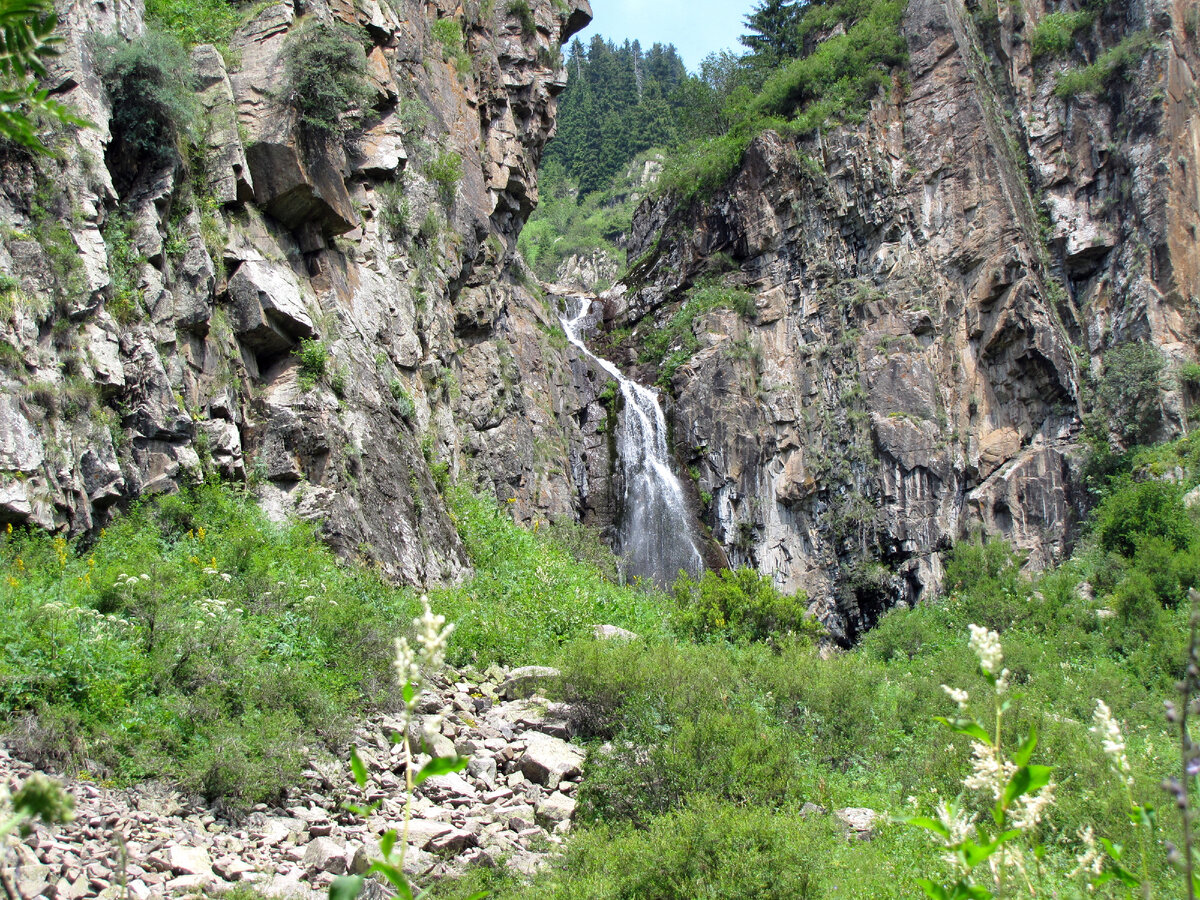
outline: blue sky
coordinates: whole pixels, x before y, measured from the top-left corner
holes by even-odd
[[[591,0],[594,14],[593,22],[579,37],[585,44],[594,35],[598,34],[618,42],[636,39],[646,48],[656,42],[675,45],[689,70],[694,72],[703,58],[712,52],[724,49],[739,50],[738,38],[743,32],[743,18],[756,4],[751,0]]]

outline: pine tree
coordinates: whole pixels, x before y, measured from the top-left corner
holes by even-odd
[[[796,28],[804,5],[797,0],[761,0],[744,21],[749,33],[738,38],[760,62],[772,65],[799,55],[800,49]]]

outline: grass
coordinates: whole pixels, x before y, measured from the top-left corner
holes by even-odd
[[[1149,31],[1139,31],[1125,37],[1120,43],[1104,52],[1090,65],[1069,71],[1058,76],[1055,87],[1055,95],[1065,99],[1085,94],[1099,94],[1117,78],[1126,76],[1154,45],[1153,37]]]
[[[659,385],[669,386],[677,370],[693,357],[699,345],[695,332],[695,323],[703,315],[715,309],[732,309],[746,318],[754,314],[754,295],[746,290],[728,288],[716,281],[710,281],[693,288],[663,328],[655,328],[642,338],[639,355],[639,362],[659,364]]]
[[[1073,48],[1076,34],[1092,25],[1095,20],[1095,12],[1089,8],[1075,11],[1062,10],[1049,13],[1041,19],[1033,30],[1030,40],[1032,55],[1035,60],[1042,58],[1065,55]]]
[[[946,596],[934,603],[890,613],[853,650],[823,658],[797,613],[804,600],[781,598],[749,572],[688,581],[672,597],[616,585],[610,558],[586,531],[515,526],[502,504],[446,484],[445,501],[476,570],[469,582],[432,593],[433,607],[459,625],[451,645],[452,664],[553,664],[564,672],[553,695],[570,703],[578,739],[590,745],[575,834],[560,857],[528,885],[499,869],[437,884],[433,896],[457,899],[485,887],[497,898],[766,897],[908,898],[916,895],[915,878],[944,876],[937,845],[895,820],[959,795],[969,769],[970,742],[933,721],[954,711],[943,683],[984,698],[988,691],[965,639],[969,623],[1000,631],[1013,686],[1007,728],[1016,736],[1038,728],[1037,762],[1054,766],[1058,797],[1037,837],[1044,847],[1038,896],[1081,897],[1083,886],[1070,877],[1084,824],[1125,847],[1128,863],[1139,867],[1124,792],[1090,726],[1095,699],[1104,699],[1124,723],[1139,802],[1156,801],[1159,781],[1178,767],[1179,754],[1161,712],[1186,662],[1187,590],[1200,583],[1200,528],[1180,497],[1200,480],[1200,438],[1126,452],[1108,467],[1086,540],[1070,562],[1036,577],[1023,573],[1021,557],[999,542],[964,541],[946,559]],[[368,570],[338,564],[307,527],[272,525],[245,494],[212,485],[132,509],[88,547],[38,532],[0,534],[0,700],[18,744],[49,760],[96,759],[121,783],[161,775],[236,805],[274,798],[298,778],[306,747],[339,748],[356,716],[391,697],[391,639],[419,605],[414,592],[388,586]],[[850,842],[835,818],[803,805],[870,807],[884,816],[872,842]],[[1146,862],[1160,896],[1173,896],[1174,878],[1157,843]],[[615,624],[643,635],[631,643],[592,640],[593,623]],[[1164,837],[1174,838],[1178,816],[1165,801],[1159,811]],[[1180,484],[1163,486],[1153,475],[1180,467]]]

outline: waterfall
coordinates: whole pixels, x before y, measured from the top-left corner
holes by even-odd
[[[681,569],[695,576],[703,570],[703,562],[694,539],[681,484],[671,470],[665,417],[656,392],[627,378],[616,366],[592,353],[582,340],[581,332],[589,316],[592,298],[576,296],[566,298],[571,305],[566,317],[561,319],[568,340],[616,381],[625,402],[617,426],[616,441],[624,487],[617,548],[623,575],[628,578],[639,577],[652,580],[661,587],[670,587]]]

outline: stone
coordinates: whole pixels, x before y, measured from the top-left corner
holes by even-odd
[[[851,835],[862,840],[869,840],[874,836],[877,823],[880,819],[880,815],[874,810],[867,808],[845,808],[834,811],[836,818],[845,826]]]
[[[315,336],[314,324],[307,311],[294,275],[286,267],[264,261],[248,260],[240,265],[229,281],[229,293],[232,301],[231,322],[235,332],[246,345],[260,352],[281,353],[288,350],[301,339]]]
[[[165,850],[165,860],[171,872],[177,876],[199,875],[210,878],[214,877],[212,862],[208,850],[203,847],[198,847],[179,845],[172,845]]]
[[[436,839],[449,834],[455,830],[452,826],[445,822],[422,819],[413,819],[409,821],[408,832],[408,843],[420,849],[425,849]],[[401,833],[402,827],[397,825],[397,834]]]
[[[561,673],[555,668],[543,666],[527,666],[512,670],[499,688],[499,692],[504,699],[512,700],[528,698],[534,694],[547,683],[558,679]]]
[[[616,626],[601,624],[593,625],[593,631],[594,637],[601,640],[634,641],[640,639],[636,633]]]
[[[538,732],[527,732],[524,737],[527,743],[526,750],[519,762],[520,771],[532,781],[553,790],[563,778],[571,778],[580,775],[586,755],[585,751],[568,743],[562,739]]]
[[[301,865],[307,872],[326,872],[336,875],[341,875],[346,873],[348,865],[346,854],[346,848],[327,837],[317,837],[308,843],[304,850]]]
[[[553,825],[572,818],[576,808],[576,801],[562,793],[556,791],[538,802],[537,811],[538,818],[542,819]]]

